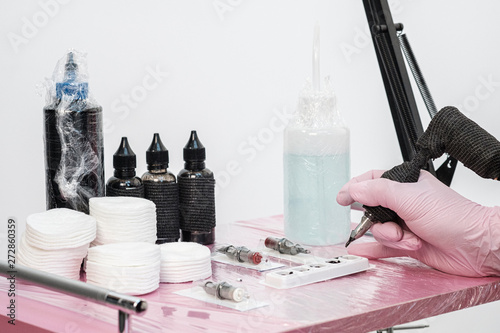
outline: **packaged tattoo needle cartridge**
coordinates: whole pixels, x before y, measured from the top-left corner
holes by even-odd
[[[243,288],[234,286],[224,281],[219,283],[211,281],[204,281],[199,284],[204,290],[208,294],[214,296],[218,299],[225,300],[229,300],[235,302],[241,302],[249,298],[248,292]]]
[[[248,291],[245,285],[239,284],[234,284],[231,282],[224,281],[198,280],[193,282],[192,287],[174,292],[175,294],[199,300],[219,306],[243,312],[266,306],[269,304],[258,299]]]
[[[102,109],[92,97],[89,90],[86,55],[76,51],[67,53],[57,64],[51,79],[46,79],[46,105],[44,109],[44,130],[46,181],[46,193],[47,209],[56,208],[68,208],[83,212],[88,213],[88,201],[90,197],[104,196],[104,171],[103,148],[102,119]]]
[[[255,251],[250,249],[245,246],[223,245],[219,244],[212,248],[212,260],[218,262],[233,266],[241,267],[262,272],[285,266],[283,264],[274,262],[268,260],[267,256],[265,256],[259,251]]]

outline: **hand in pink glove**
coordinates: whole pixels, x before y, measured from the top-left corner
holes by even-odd
[[[377,242],[353,244],[348,248],[350,253],[372,259],[405,256],[409,256],[441,271],[453,274],[472,277],[485,276],[500,276],[500,207],[484,207],[463,197],[442,183],[426,171],[421,171],[418,183],[400,183],[379,177],[384,171],[371,171],[353,179],[343,186],[337,197],[337,202],[345,206],[357,202],[369,206],[382,206],[394,210],[404,221],[399,224],[392,222],[376,223],[371,230]]]

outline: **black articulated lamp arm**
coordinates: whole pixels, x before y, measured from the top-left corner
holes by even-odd
[[[401,151],[404,161],[410,161],[415,155],[417,141],[424,131],[406,67],[398,35],[403,29],[403,25],[399,23],[394,24],[387,0],[363,0],[365,10],[373,42],[393,120]],[[438,178],[446,184],[450,185],[456,162],[447,160],[439,169],[437,173]],[[424,91],[421,90],[427,106],[432,99],[424,82]],[[418,67],[414,70],[414,66],[410,66],[416,80],[423,80],[423,76]],[[432,162],[428,162],[426,169],[436,175]],[[413,53],[411,55],[416,65]],[[405,45],[409,47],[409,43]]]
[[[397,35],[397,30],[403,29],[401,24],[394,25],[387,0],[363,0],[368,22],[370,29],[386,92],[404,161],[408,161],[412,159],[416,151],[415,146],[418,137],[423,133],[423,129],[422,125],[406,68]]]

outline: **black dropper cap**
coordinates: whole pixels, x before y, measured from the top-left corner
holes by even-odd
[[[205,164],[204,162],[206,157],[205,152],[205,148],[199,139],[195,130],[192,130],[189,140],[183,150],[183,156],[185,163],[185,169],[190,170],[201,170],[205,168]]]
[[[135,176],[136,160],[136,156],[129,145],[127,137],[122,137],[120,145],[118,149],[113,156],[113,166],[115,170],[115,176],[118,170],[124,176],[123,172],[126,171],[128,176]]]
[[[205,152],[205,148],[199,139],[195,130],[192,130],[190,137],[188,142],[184,148],[183,152],[184,162],[201,162],[205,161],[206,156]]]
[[[169,156],[167,148],[163,144],[158,133],[154,133],[154,137],[150,146],[146,152],[146,161],[148,165],[148,170],[158,170],[167,168],[169,164]]]

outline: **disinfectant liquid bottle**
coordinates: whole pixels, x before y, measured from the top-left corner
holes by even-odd
[[[336,201],[336,197],[340,189],[350,178],[350,135],[349,130],[343,123],[336,106],[336,98],[328,79],[320,88],[319,77],[319,28],[316,26],[313,53],[313,83],[307,84],[301,94],[295,115],[285,130],[284,137],[284,205],[285,233],[286,237],[294,241],[309,245],[331,245],[343,242],[348,237],[350,228],[350,208],[341,206]]]

